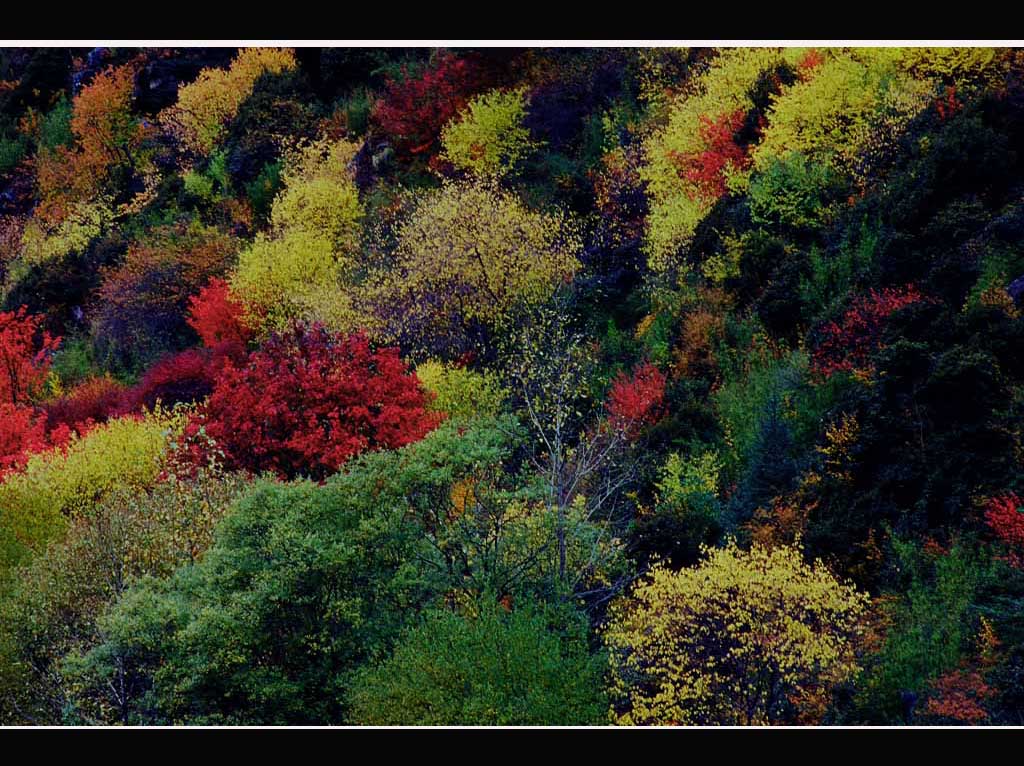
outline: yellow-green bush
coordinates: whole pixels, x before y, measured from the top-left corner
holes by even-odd
[[[991,86],[998,84],[1005,75],[1008,67],[1008,49],[972,47],[906,47],[900,51],[900,66],[913,76],[920,79],[935,80],[958,87]]]
[[[527,99],[524,88],[506,92],[495,90],[478,97],[469,103],[465,111],[446,125],[442,133],[443,157],[458,168],[470,171],[480,176],[501,176],[512,170],[536,145],[530,139],[530,132],[523,125],[527,107]]]
[[[96,427],[80,438],[75,438],[65,447],[32,456],[23,470],[5,477],[0,486],[0,565],[7,565],[59,535],[67,519],[88,514],[94,505],[115,490],[142,490],[152,485],[159,475],[169,438],[184,424],[184,411],[172,412],[158,411],[139,418],[118,418]]]
[[[284,188],[274,201],[271,212],[271,221],[276,231],[282,233],[301,229],[326,236],[338,252],[350,252],[358,246],[360,234],[359,222],[365,213],[349,166],[358,147],[350,142],[319,140],[293,150],[287,158],[282,177]]]
[[[352,295],[344,289],[343,278],[354,261],[337,253],[326,236],[304,229],[296,229],[278,237],[258,236],[251,246],[242,252],[231,282],[231,289],[246,305],[251,326],[266,330],[285,329],[293,320],[320,321],[335,331],[347,331],[359,324],[353,308]]]
[[[579,266],[577,255],[582,246],[578,234],[560,212],[540,213],[529,210],[515,195],[489,183],[448,183],[422,197],[409,219],[399,229],[394,268],[380,275],[379,297],[418,295],[429,296],[443,315],[459,314],[464,320],[476,320],[493,325],[500,322],[516,305],[534,304],[549,297],[559,282],[573,274]]]
[[[258,237],[241,255],[232,279],[232,288],[247,306],[253,326],[265,329],[283,329],[294,319],[319,321],[336,331],[349,331],[367,324],[354,310],[355,287],[350,283],[361,232],[360,221],[364,213],[349,167],[356,148],[352,143],[321,140],[291,149],[283,176],[285,187],[275,200],[271,211],[272,233]]]
[[[436,395],[430,409],[444,413],[453,418],[493,417],[499,413],[507,393],[502,387],[496,374],[489,372],[477,372],[431,360],[416,367],[416,374],[425,389]]]
[[[61,258],[71,253],[83,251],[98,237],[113,218],[113,212],[108,200],[101,198],[93,202],[75,203],[65,218],[52,229],[34,217],[28,222],[23,232],[21,253],[12,272]]]
[[[883,48],[846,51],[828,51],[825,60],[809,79],[794,84],[775,97],[767,115],[768,126],[760,143],[752,153],[755,170],[761,170],[792,152],[799,152],[834,169],[853,174],[860,159],[878,143],[895,138],[908,121],[929,103],[934,91],[931,81],[916,80],[899,66],[902,54],[901,49]]]

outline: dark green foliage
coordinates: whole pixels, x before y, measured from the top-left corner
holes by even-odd
[[[973,633],[970,615],[972,599],[986,573],[977,553],[964,543],[956,543],[945,553],[930,562],[915,544],[893,538],[897,582],[908,583],[905,597],[897,604],[892,617],[892,625],[880,654],[872,660],[866,675],[859,684],[861,690],[857,702],[858,716],[863,716],[869,723],[886,724],[911,723],[913,713],[906,700],[924,692],[926,683],[943,672],[953,669],[968,646],[967,640]]]
[[[285,484],[259,481],[237,504],[217,532],[215,543],[199,563],[179,570],[168,580],[143,579],[99,621],[104,642],[82,657],[71,658],[67,671],[82,685],[88,715],[107,714],[129,722],[251,723],[274,724],[345,722],[346,696],[352,672],[363,662],[386,651],[403,626],[454,583],[455,570],[445,568],[425,535],[441,505],[449,504],[452,483],[503,455],[502,436],[493,430],[476,429],[461,437],[450,427],[405,450],[367,455],[320,487],[308,482]],[[125,683],[130,693],[121,698],[110,698],[108,682]]]
[[[590,656],[587,645],[585,620],[570,609],[544,610],[527,604],[507,612],[492,595],[486,595],[459,614],[448,611],[429,611],[421,624],[403,634],[390,658],[357,674],[350,693],[351,721],[358,724],[391,725],[584,725],[602,723],[607,709],[602,686],[604,655]]]

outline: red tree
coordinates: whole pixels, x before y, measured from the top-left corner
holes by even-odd
[[[287,334],[272,336],[241,368],[226,366],[205,408],[206,430],[223,449],[230,464],[254,471],[270,470],[285,478],[304,474],[319,479],[337,470],[347,459],[365,450],[400,447],[423,437],[438,424],[440,417],[425,410],[426,396],[394,347],[374,350],[362,334],[345,338],[331,334],[321,326],[297,327]]]
[[[621,371],[613,383],[606,406],[612,426],[632,437],[636,436],[642,427],[656,423],[664,415],[665,375],[653,364],[647,363],[635,369],[631,377]]]
[[[243,346],[251,339],[253,333],[244,320],[244,306],[232,296],[227,281],[214,277],[199,293],[189,299],[188,317],[187,322],[197,332],[206,348],[214,348],[226,342]]]
[[[826,57],[818,50],[814,48],[808,50],[797,64],[797,72],[800,79],[806,81],[812,77],[815,70],[824,63]]]
[[[26,307],[22,306],[15,312],[0,312],[0,402],[18,405],[26,403],[36,395],[46,378],[49,371],[52,352],[60,345],[60,338],[52,337],[47,331],[40,331],[42,315],[28,316]]]
[[[33,408],[17,406],[8,402],[1,402],[0,407],[0,477],[10,471],[23,467],[30,453],[40,451],[50,446],[46,436],[45,418],[37,418]]]
[[[1006,544],[1009,549],[1007,560],[1014,567],[1024,569],[1024,503],[1013,491],[999,496],[991,498],[986,505],[985,520],[1000,541]]]
[[[397,152],[406,155],[417,155],[434,148],[443,126],[466,106],[471,96],[484,86],[484,78],[479,67],[471,60],[444,53],[418,78],[401,81],[388,80],[385,97],[374,106],[373,121],[393,140]]]
[[[735,136],[741,130],[747,114],[742,108],[730,113],[724,113],[714,120],[702,115],[700,130],[704,151],[687,154],[671,151],[671,156],[681,177],[690,183],[697,193],[708,199],[717,199],[726,193],[727,171],[745,168],[750,162],[745,149],[736,143]]]
[[[856,298],[839,323],[831,322],[822,329],[822,339],[812,356],[811,365],[812,371],[824,377],[829,377],[837,371],[852,371],[865,365],[870,354],[877,346],[887,318],[900,309],[924,299],[911,284],[902,289],[884,289],[880,292],[871,290],[868,296]]]

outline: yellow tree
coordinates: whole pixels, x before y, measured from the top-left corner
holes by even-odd
[[[500,177],[512,170],[536,145],[530,138],[530,131],[523,126],[528,101],[524,88],[507,92],[496,90],[475,98],[460,116],[447,124],[442,133],[443,156],[458,168],[469,171],[481,177]]]
[[[196,80],[179,88],[177,103],[160,114],[161,122],[191,151],[204,156],[214,149],[228,123],[235,117],[243,102],[252,92],[257,80],[265,73],[279,73],[296,68],[297,64],[293,51],[289,49],[261,48],[247,48],[241,50],[227,69],[211,68],[202,70]]]
[[[253,326],[263,329],[283,329],[296,319],[320,321],[334,330],[348,332],[369,325],[355,310],[354,297],[357,292],[353,279],[364,211],[349,167],[357,147],[352,143],[322,139],[292,149],[286,158],[285,187],[274,201],[271,213],[272,231],[268,236],[260,236],[242,253],[231,286],[246,305]]]
[[[391,335],[404,338],[407,344],[433,337],[453,338],[468,327],[480,326],[493,330],[503,327],[516,310],[543,304],[579,267],[580,238],[564,216],[557,212],[544,213],[531,211],[515,195],[489,182],[448,183],[424,195],[399,230],[392,262],[377,272],[371,292]]]
[[[613,718],[618,724],[705,724],[754,725],[819,719],[827,706],[832,687],[852,678],[859,671],[854,649],[868,601],[867,595],[837,581],[820,563],[807,566],[798,547],[781,547],[770,550],[755,545],[748,553],[732,542],[718,550],[705,549],[706,560],[696,567],[674,572],[657,565],[631,595],[616,602],[604,637],[611,650]]]

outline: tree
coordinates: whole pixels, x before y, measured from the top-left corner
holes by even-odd
[[[234,257],[239,243],[228,233],[197,223],[150,229],[141,240],[131,244],[123,260],[115,267],[102,270],[102,282],[98,291],[99,304],[92,323],[94,345],[110,367],[138,368],[152,363],[168,353],[178,351],[195,342],[195,336],[187,322],[186,314],[190,300],[210,279],[225,274]]]
[[[989,499],[986,504],[985,515],[985,520],[1000,542],[1006,545],[1008,550],[1007,561],[1013,566],[1019,569],[1024,569],[1024,503],[1013,491]]]
[[[321,478],[338,469],[348,458],[365,450],[400,447],[421,438],[439,423],[439,416],[426,410],[426,398],[415,375],[410,373],[395,348],[372,349],[364,335],[334,336],[321,326],[296,326],[287,334],[275,334],[240,367],[228,366],[220,376],[202,416],[208,431],[225,450],[232,465],[257,472],[268,470],[289,477],[303,475]]]
[[[135,82],[136,66],[130,63],[101,72],[74,98],[69,128],[75,140],[70,146],[59,145],[41,149],[36,162],[41,204],[35,216],[51,224],[58,224],[72,214],[74,203],[94,202],[103,190],[115,191],[125,185],[135,173],[145,132],[131,110]]]
[[[119,489],[140,491],[153,485],[160,473],[169,437],[182,426],[183,415],[179,413],[156,412],[141,416],[114,419],[90,429],[86,435],[72,437],[58,449],[49,449],[30,456],[22,469],[6,476],[0,484],[0,574],[9,566],[43,549],[49,541],[60,538],[71,520],[88,514],[97,501]]]
[[[27,308],[23,306],[12,312],[0,312],[0,403],[15,405],[27,404],[37,397],[48,374],[53,352],[58,348],[61,339],[50,335],[48,331],[40,329],[44,316],[27,314]]]
[[[208,348],[215,348],[225,343],[244,347],[252,337],[252,331],[245,320],[243,304],[236,299],[226,281],[215,276],[195,295],[189,298],[189,305],[187,322],[199,336],[204,346]]]
[[[604,637],[612,652],[613,718],[621,724],[773,724],[795,719],[800,708],[821,707],[832,687],[853,677],[858,669],[854,648],[868,596],[840,583],[819,563],[807,566],[799,549],[782,547],[770,551],[755,545],[748,553],[731,542],[720,550],[705,549],[707,559],[698,566],[675,573],[658,565],[630,595],[613,604],[611,621]]]
[[[63,671],[62,662],[67,654],[87,651],[102,640],[96,622],[107,606],[121,595],[134,579],[143,576],[169,576],[178,566],[198,560],[211,542],[213,529],[245,486],[241,477],[228,475],[214,462],[187,479],[169,475],[147,491],[121,489],[99,500],[89,513],[71,521],[67,536],[54,542],[32,560],[16,570],[0,598],[0,647],[11,647],[10,652],[0,651],[0,722],[24,724],[68,724],[65,714],[77,688]],[[89,709],[90,719],[117,718],[118,712]],[[111,688],[123,690],[124,676],[117,676]]]
[[[430,340],[438,338],[451,347],[476,324],[493,331],[504,323],[516,309],[538,305],[551,297],[557,287],[579,269],[580,240],[562,214],[532,212],[514,195],[490,183],[449,183],[422,196],[408,220],[399,226],[393,266],[378,274],[373,292],[378,309],[390,334],[420,352],[429,350]],[[469,349],[455,347],[459,355]]]
[[[592,566],[616,551],[617,544],[612,544],[621,494],[637,473],[637,446],[641,425],[655,417],[662,401],[658,397],[659,373],[647,370],[640,388],[623,377],[619,393],[605,406],[613,417],[606,422],[588,387],[596,366],[595,350],[582,333],[571,327],[563,294],[557,295],[554,302],[520,317],[518,331],[507,339],[506,372],[513,403],[529,429],[528,458],[541,486],[546,512],[551,518],[558,554],[558,582],[565,592],[574,592],[586,583],[593,566],[569,567],[569,533],[571,515],[596,530],[587,559]],[[623,583],[601,583],[598,589],[606,597]]]
[[[417,79],[405,69],[401,80],[388,79],[385,96],[373,107],[372,120],[394,143],[397,151],[407,158],[432,151],[443,127],[465,107],[470,96],[483,85],[482,73],[472,60],[442,52]]]
[[[278,73],[296,68],[297,64],[293,50],[287,49],[262,48],[247,48],[240,50],[227,69],[204,68],[195,80],[179,88],[177,103],[160,114],[161,120],[189,151],[201,156],[209,154],[216,146],[229,122],[234,118],[242,104],[251,93],[256,82],[264,73]]]
[[[386,656],[403,628],[413,623],[420,609],[438,602],[451,588],[462,585],[462,557],[456,556],[451,572],[444,564],[430,520],[447,516],[454,486],[506,457],[509,447],[496,428],[447,426],[400,450],[363,453],[319,485],[306,481],[284,483],[264,479],[251,482],[221,522],[210,548],[191,566],[180,568],[168,579],[138,580],[98,621],[100,644],[69,660],[65,672],[72,676],[79,708],[91,717],[135,723],[254,724],[334,724],[347,722],[347,693],[355,670],[370,658]]]
[[[368,317],[356,312],[354,276],[359,264],[357,255],[361,233],[360,221],[364,213],[350,167],[356,148],[354,144],[324,139],[295,146],[289,154],[284,179],[285,187],[275,199],[271,211],[272,231],[267,235],[261,235],[241,253],[238,265],[231,279],[231,290],[246,307],[245,321],[256,330],[286,330],[295,320],[320,322],[334,331],[349,332],[368,328]]]
[[[927,689],[929,683],[956,669],[967,637],[966,618],[976,592],[985,578],[985,566],[965,544],[956,541],[948,550],[939,549],[934,556],[927,556],[927,547],[892,537],[891,542],[901,569],[908,573],[910,581],[881,614],[889,626],[879,652],[872,657],[859,683],[855,701],[860,719],[873,724],[912,723],[913,706],[907,707],[905,701],[918,699]]]
[[[505,92],[493,91],[473,99],[463,114],[446,125],[441,136],[443,150],[442,157],[457,168],[470,171],[480,177],[500,177],[510,172],[536,145],[531,141],[529,130],[523,126],[528,101],[523,89]]]
[[[588,654],[585,623],[576,615],[545,614],[545,609],[524,605],[509,611],[492,595],[485,595],[458,614],[445,610],[427,612],[422,623],[403,634],[390,658],[359,671],[350,690],[351,721],[360,725],[535,725],[584,725],[600,723],[606,708],[602,690],[603,656]]]
[[[886,288],[880,291],[870,290],[868,296],[857,297],[839,322],[830,322],[822,329],[822,339],[812,355],[811,366],[813,372],[826,378],[838,371],[853,371],[867,364],[871,353],[875,351],[883,331],[885,320],[896,311],[925,299],[911,284],[901,289]]]
[[[628,377],[622,371],[615,379],[608,397],[607,408],[612,426],[625,432],[628,436],[635,437],[641,428],[655,424],[664,415],[665,377],[651,362],[640,366]]]
[[[729,176],[747,173],[746,151],[733,140],[742,118],[756,109],[752,95],[763,75],[775,73],[803,53],[800,49],[735,49],[719,51],[710,65],[669,104],[667,124],[650,135],[645,144],[648,162],[640,171],[650,190],[651,208],[645,242],[650,266],[654,271],[664,271],[674,265],[674,258],[680,249],[691,242],[697,226],[725,190]]]

